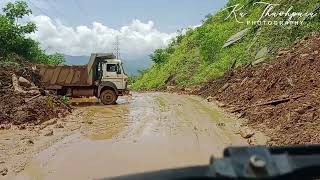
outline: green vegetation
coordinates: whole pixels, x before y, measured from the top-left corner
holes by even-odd
[[[131,85],[135,83],[137,79],[137,76],[129,76],[128,81],[128,85]]]
[[[31,22],[18,23],[23,17],[31,15],[32,11],[28,7],[27,3],[23,1],[17,1],[14,3],[8,2],[3,9],[3,13],[0,14],[0,64],[8,64],[26,62],[38,63],[53,64],[59,64],[65,62],[63,54],[56,53],[51,55],[47,55],[44,50],[39,47],[39,43],[26,36],[36,31],[36,25]]]
[[[303,36],[307,33],[320,30],[320,17],[319,12],[320,2],[317,0],[270,0],[268,3],[281,4],[275,7],[275,11],[279,12],[280,10],[287,11],[290,6],[294,6],[291,12],[312,12],[318,14],[313,18],[299,18],[299,21],[304,20],[303,25],[269,25],[247,24],[247,21],[254,21],[258,20],[266,6],[253,4],[259,0],[229,0],[226,8],[237,4],[245,5],[241,11],[248,13],[244,18],[238,15],[238,19],[245,23],[238,23],[233,16],[226,20],[226,18],[232,12],[232,8],[222,10],[213,15],[206,16],[201,26],[194,29],[189,29],[184,33],[175,38],[167,48],[157,50],[150,56],[154,63],[152,67],[144,71],[131,87],[133,89],[145,90],[164,87],[170,83],[179,86],[184,87],[203,83],[221,76],[236,62],[236,66],[248,64],[253,62],[258,51],[264,47],[267,47],[269,52],[267,56],[267,60],[274,58],[278,49],[288,47],[298,38]],[[223,48],[224,43],[233,35],[249,27],[248,32],[241,40],[230,46]],[[288,17],[279,16],[270,18],[273,21],[285,21]]]
[[[60,99],[64,104],[70,104],[70,98],[66,96],[61,96]]]

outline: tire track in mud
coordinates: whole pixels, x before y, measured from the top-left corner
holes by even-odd
[[[168,106],[173,107],[171,111],[173,111],[173,117],[170,119],[175,119],[180,126],[176,129],[177,133],[182,135],[187,134],[193,134],[196,143],[201,150],[201,146],[212,145],[214,154],[219,155],[226,146],[231,145],[247,145],[246,141],[237,135],[230,128],[226,128],[227,124],[229,120],[225,117],[223,113],[215,109],[216,107],[213,106],[209,108],[207,104],[204,103],[202,99],[197,97],[180,95],[181,96],[174,96],[167,94],[162,94],[159,96],[168,97],[167,101],[169,102]],[[218,126],[217,124],[223,122],[226,126]]]

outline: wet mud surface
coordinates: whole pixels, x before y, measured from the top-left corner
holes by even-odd
[[[39,131],[39,134],[31,135],[36,130],[16,130],[25,135],[16,136],[31,138],[34,143],[30,145],[20,145],[27,153],[21,153],[21,157],[16,155],[16,151],[6,149],[14,155],[9,155],[3,160],[9,171],[5,179],[91,179],[129,174],[154,170],[195,165],[208,164],[210,156],[221,156],[223,148],[232,145],[248,145],[248,143],[263,144],[267,141],[264,136],[256,132],[249,140],[241,137],[242,121],[224,112],[215,104],[196,96],[181,95],[165,93],[134,93],[133,96],[120,99],[117,105],[109,106],[102,106],[94,99],[88,99],[73,102],[78,105],[76,110],[73,114],[50,125]],[[0,140],[1,147],[7,147],[2,139],[7,134],[18,134],[11,129],[10,132],[1,131],[2,135]],[[20,169],[15,168],[19,159],[24,159]],[[49,130],[53,128],[53,135],[44,136]],[[64,128],[60,128],[57,124],[61,124]],[[8,142],[14,142],[11,138]],[[21,143],[13,143],[16,145]]]

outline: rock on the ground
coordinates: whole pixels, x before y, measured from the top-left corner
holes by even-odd
[[[183,90],[187,93],[192,93],[193,91],[193,89],[191,88],[186,88]]]
[[[32,139],[28,139],[27,138],[26,143],[30,145],[34,144],[34,141]]]
[[[59,123],[55,125],[55,128],[64,128],[63,124]]]
[[[19,77],[18,81],[20,86],[22,86],[27,87],[27,88],[32,86],[32,83],[23,77]]]
[[[265,47],[263,48],[259,51],[258,52],[256,55],[255,60],[252,64],[253,65],[255,65],[265,61],[266,59],[266,57],[268,53],[268,49],[269,48]]]
[[[224,48],[225,48],[233,44],[243,38],[247,33],[249,29],[250,28],[247,28],[230,37],[225,43],[223,47]]]
[[[11,125],[9,124],[2,124],[4,125],[0,125],[0,130],[3,129],[3,130],[7,130],[11,128]]]
[[[210,96],[206,98],[207,102],[211,102],[215,99],[211,96]]]
[[[43,123],[41,124],[46,127],[52,125],[56,124],[57,122],[57,120],[56,119],[52,119]]]
[[[0,174],[3,176],[7,175],[8,171],[9,170],[5,167],[1,168],[0,169]]]
[[[169,91],[172,91],[176,89],[176,86],[168,86],[165,88]]]
[[[18,128],[20,130],[25,130],[26,128],[27,127],[23,124],[24,125],[19,125]]]
[[[280,50],[278,53],[278,56],[281,56],[288,53],[289,51],[284,50]]]
[[[51,129],[47,130],[44,134],[44,136],[52,136],[53,135],[53,131],[54,130]]]
[[[227,107],[227,105],[226,104],[221,102],[217,102],[218,107]]]
[[[230,85],[231,84],[227,83],[220,89],[219,88],[219,93],[221,93],[227,89]]]
[[[241,137],[245,138],[246,139],[251,138],[255,133],[251,130],[247,128],[243,129],[241,129],[240,132]]]

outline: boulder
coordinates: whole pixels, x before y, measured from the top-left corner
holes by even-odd
[[[251,130],[247,128],[243,129],[241,129],[240,132],[241,137],[245,138],[246,139],[251,138],[255,133]]]
[[[206,98],[207,102],[211,102],[215,99],[211,96],[210,96]]]
[[[19,77],[18,82],[20,86],[27,87],[27,88],[32,86],[32,83],[23,77]]]
[[[223,47],[224,48],[229,46],[242,39],[247,33],[249,29],[250,28],[247,28],[230,37],[225,43]]]
[[[255,60],[252,64],[253,65],[255,65],[260,63],[266,60],[266,57],[268,53],[268,49],[269,48],[265,47],[261,49],[260,49],[256,55]]]

